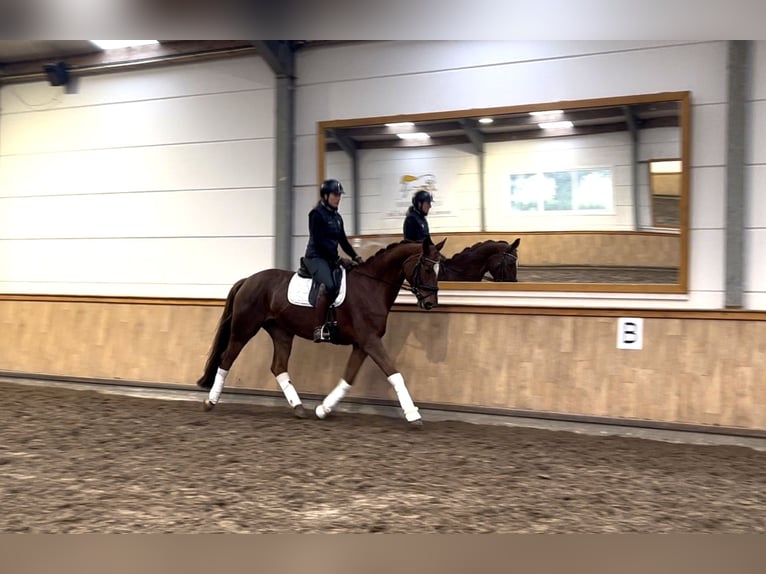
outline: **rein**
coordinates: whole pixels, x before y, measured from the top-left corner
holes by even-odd
[[[420,267],[423,261],[436,265],[439,264],[439,260],[434,260],[420,255],[413,269],[413,277],[415,281],[414,287],[411,282],[405,277],[404,279],[407,283],[407,289],[415,295],[420,300],[428,296],[422,292],[438,293],[438,286],[423,285],[420,281]],[[403,283],[392,282],[359,270],[359,267],[354,267],[353,271],[358,274],[395,287],[401,287]]]

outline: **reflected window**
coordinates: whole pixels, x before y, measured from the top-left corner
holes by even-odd
[[[520,174],[512,174],[510,180],[511,209],[515,212],[520,212],[595,213],[612,212],[614,204],[611,169],[588,169]]]
[[[654,160],[649,162],[651,203],[652,223],[654,227],[675,229],[680,227],[680,204],[682,185],[682,162],[678,160]]]

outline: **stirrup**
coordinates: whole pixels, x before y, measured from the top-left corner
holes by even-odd
[[[315,327],[313,335],[313,341],[316,343],[326,342],[330,342],[330,332],[327,323],[321,326]]]

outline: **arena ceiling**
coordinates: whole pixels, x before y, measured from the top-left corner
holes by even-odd
[[[486,143],[552,137],[585,135],[663,127],[680,127],[681,106],[679,101],[669,101],[621,105],[610,105],[553,112],[553,117],[535,115],[525,112],[490,114],[485,113],[457,118],[417,121],[403,128],[382,124],[332,128],[327,130],[325,136],[326,150],[387,148],[432,145],[446,145]],[[430,137],[425,141],[413,141],[400,138],[399,132],[425,133]],[[568,126],[543,126],[540,122],[551,121],[572,123]],[[491,115],[491,123],[483,123],[479,120]]]
[[[259,42],[247,40],[184,40],[162,41],[157,45],[132,47],[103,51],[87,40],[54,41],[50,40],[0,40],[0,84],[46,78],[43,66],[50,63],[63,62],[75,73],[94,73],[138,66],[196,59],[210,58],[260,52]],[[321,45],[347,43],[339,41],[298,41],[286,41],[293,50],[297,50]]]

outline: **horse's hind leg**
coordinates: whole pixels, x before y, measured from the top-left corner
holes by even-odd
[[[336,386],[315,409],[315,413],[318,418],[323,419],[329,414],[346,394],[351,387],[356,376],[364,360],[368,354],[356,345],[354,345],[353,350],[348,360],[344,374]]]
[[[306,412],[303,406],[300,398],[295,388],[291,382],[288,372],[288,364],[293,344],[294,336],[286,331],[273,325],[267,325],[264,327],[272,339],[274,348],[271,366],[271,370],[278,384],[282,390],[288,403],[293,409],[294,414],[299,418],[306,418]]]

